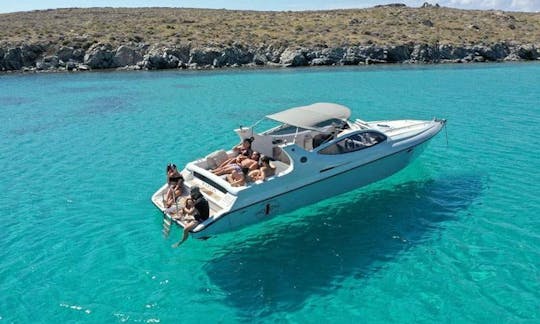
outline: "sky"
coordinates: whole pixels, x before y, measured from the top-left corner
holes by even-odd
[[[427,0],[336,0],[332,1],[326,0],[211,0],[114,0],[0,0],[0,13],[35,10],[76,7],[175,7],[198,8],[217,8],[249,10],[313,10],[359,8],[371,7],[378,4],[397,3],[403,3],[411,7],[419,7]],[[492,9],[510,11],[540,12],[540,0],[431,0],[427,2],[447,7],[466,9],[482,9],[487,10]]]

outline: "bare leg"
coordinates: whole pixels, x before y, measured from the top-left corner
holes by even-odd
[[[221,168],[233,162],[236,158],[237,157],[233,157],[231,158],[230,158],[221,163],[218,167],[219,168]]]
[[[176,248],[181,245],[184,241],[186,241],[189,236],[189,232],[193,229],[198,225],[198,222],[193,222],[193,223],[189,225],[184,228],[183,235],[182,239],[178,242],[172,245],[171,247]]]
[[[234,169],[234,165],[229,165],[223,168],[218,171],[214,171],[214,174],[218,176],[220,176],[226,174],[232,173],[232,172],[235,168]]]

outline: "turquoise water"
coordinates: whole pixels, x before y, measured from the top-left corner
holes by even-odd
[[[540,120],[540,64],[462,65],[240,71],[101,73],[0,76],[0,318],[5,322],[126,322],[130,323],[213,322],[358,322],[538,322],[540,318],[540,172],[540,142],[537,131]],[[201,241],[192,239],[176,250],[169,246],[181,236],[176,228],[168,239],[162,236],[161,215],[150,202],[150,196],[164,181],[164,167],[170,160],[180,165],[237,141],[233,128],[252,123],[269,112],[319,101],[337,102],[352,107],[353,117],[366,119],[448,118],[447,141],[444,131],[435,138],[421,157],[405,170],[384,181],[236,232]]]

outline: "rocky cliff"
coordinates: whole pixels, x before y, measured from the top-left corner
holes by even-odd
[[[116,48],[108,44],[95,44],[86,50],[62,46],[55,50],[43,46],[26,44],[21,46],[0,48],[0,70],[5,71],[23,70],[28,71],[90,70],[107,69],[153,70],[162,69],[191,69],[248,66],[282,66],[286,67],[336,65],[354,65],[388,63],[458,63],[502,61],[540,60],[540,46],[532,44],[517,45],[501,43],[490,45],[472,45],[464,46],[417,44],[393,46],[379,46],[375,45],[326,48],[281,47],[269,46],[256,48],[240,45],[234,45],[225,48],[178,46],[171,47],[153,46],[140,43],[122,45]]]
[[[540,14],[518,13],[507,13],[499,11],[472,11],[426,6],[422,8],[410,8],[395,5],[366,9],[305,12],[256,12],[217,10],[157,8],[116,9],[110,8],[64,9],[8,14],[0,14],[0,71],[62,71],[113,69],[191,69],[248,66],[288,66],[350,65],[388,63],[458,63],[500,61],[540,60]]]

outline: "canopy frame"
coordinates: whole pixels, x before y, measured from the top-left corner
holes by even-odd
[[[351,113],[350,109],[342,105],[331,103],[315,103],[310,105],[292,108],[273,114],[265,116],[267,118],[288,125],[311,130],[321,130],[317,126],[319,123],[333,119],[337,119],[345,121],[350,117]]]

